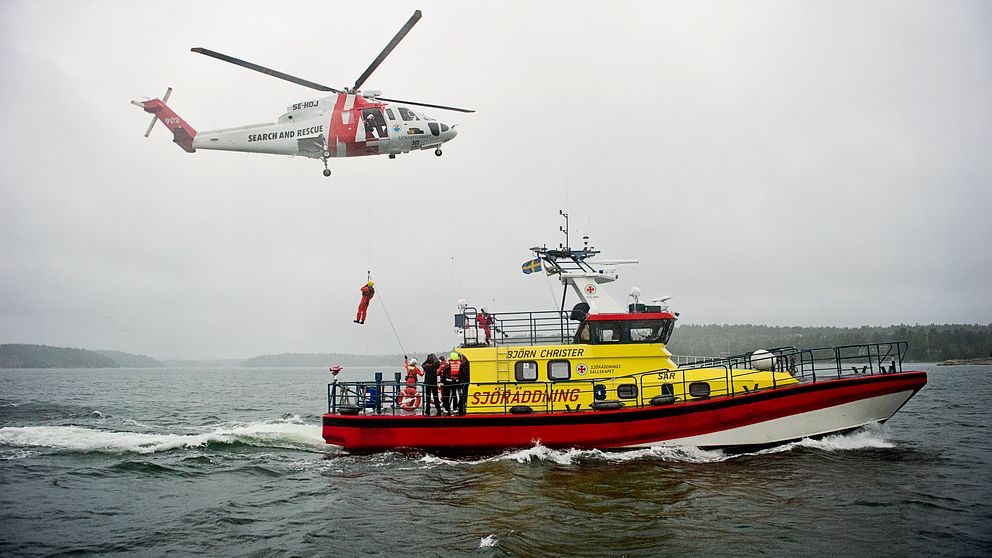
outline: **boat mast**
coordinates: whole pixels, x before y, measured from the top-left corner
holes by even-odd
[[[557,275],[564,286],[560,310],[565,311],[565,303],[569,285],[574,289],[579,299],[589,305],[591,312],[626,312],[626,306],[622,305],[605,292],[600,292],[599,285],[615,281],[618,277],[616,270],[618,265],[638,263],[638,260],[606,260],[594,262],[589,261],[601,252],[590,246],[588,236],[583,236],[584,246],[580,249],[573,249],[568,245],[570,240],[568,214],[562,209],[559,213],[565,220],[565,225],[558,228],[565,236],[565,244],[559,244],[558,249],[550,249],[545,246],[537,246],[531,248],[535,255],[544,262],[547,275]]]

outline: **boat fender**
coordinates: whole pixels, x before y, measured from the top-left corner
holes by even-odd
[[[337,412],[342,415],[357,415],[361,412],[361,407],[356,406],[352,405],[342,405],[337,407]]]
[[[607,401],[597,401],[592,404],[593,410],[615,410],[622,409],[624,406],[623,402],[616,400],[609,400]]]
[[[675,402],[675,396],[670,394],[664,394],[653,397],[650,401],[651,406],[662,406],[669,405]]]
[[[770,371],[774,370],[777,358],[773,353],[763,349],[758,349],[751,354],[751,362],[753,369],[761,371]]]
[[[510,410],[510,414],[530,414],[534,411],[530,406],[522,405],[513,406]]]

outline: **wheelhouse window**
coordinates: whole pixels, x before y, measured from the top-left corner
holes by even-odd
[[[548,380],[555,381],[569,380],[571,375],[570,366],[570,362],[566,360],[553,360],[548,362]]]
[[[630,342],[635,343],[667,343],[671,336],[674,323],[674,320],[666,319],[655,319],[651,320],[635,320],[629,322]]]
[[[621,341],[621,331],[619,322],[607,321],[597,321],[590,324],[593,343],[616,343]]]
[[[519,382],[530,382],[537,381],[538,373],[538,364],[534,361],[517,361],[515,364],[515,379]]]

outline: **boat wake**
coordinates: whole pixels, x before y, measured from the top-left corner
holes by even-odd
[[[645,460],[686,463],[716,463],[751,456],[781,453],[805,449],[824,451],[844,451],[896,447],[893,443],[885,439],[884,426],[874,425],[848,433],[828,436],[818,439],[806,439],[754,452],[728,453],[721,450],[709,450],[692,447],[679,447],[675,448],[661,447],[610,451],[571,449],[559,450],[548,448],[538,443],[532,447],[475,460],[465,459],[451,459],[429,454],[422,457],[421,462],[427,467],[442,465],[476,465],[504,461],[515,461],[519,463],[542,461],[563,465],[571,465],[587,462],[603,461],[615,463]]]
[[[73,425],[61,426],[28,426],[0,428],[0,448],[6,460],[32,456],[28,448],[48,448],[62,451],[152,454],[179,449],[241,445],[255,447],[323,452],[327,447],[322,439],[319,425],[305,423],[298,417],[294,416],[275,421],[257,422],[238,424],[217,425],[198,433],[165,433],[106,430]]]

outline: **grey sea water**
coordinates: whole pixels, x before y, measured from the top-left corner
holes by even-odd
[[[930,371],[930,383],[887,424],[849,434],[742,455],[697,450],[555,451],[540,446],[501,454],[453,458],[420,453],[350,455],[322,444],[319,415],[326,409],[326,369],[0,370],[0,556],[112,555],[131,556],[199,555],[218,556],[663,556],[667,555],[942,556],[992,556],[992,367],[915,367]],[[371,370],[351,369],[343,372],[344,380],[366,378]]]

